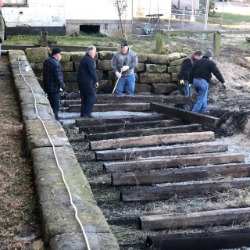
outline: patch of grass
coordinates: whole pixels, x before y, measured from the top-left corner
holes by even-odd
[[[220,12],[216,12],[214,16],[215,17],[219,18],[223,16],[224,21],[233,22],[250,22],[250,17],[248,13],[248,15],[240,14],[226,13],[225,11],[224,13]]]
[[[57,44],[73,46],[92,46],[90,45],[99,46],[109,46],[111,41],[113,41],[111,45],[115,45],[119,46],[120,42],[120,40],[115,38],[106,37],[95,35],[82,35],[74,36],[66,35],[64,36],[48,35],[48,40],[56,43]],[[3,41],[3,45],[31,45],[38,44],[38,41],[40,37],[39,35],[17,35],[13,36],[7,36],[7,40]]]

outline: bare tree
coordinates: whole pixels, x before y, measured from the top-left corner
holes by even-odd
[[[121,28],[122,35],[122,39],[126,41],[127,39],[125,23],[126,19],[126,12],[128,5],[128,0],[113,0],[113,3],[117,11],[117,13],[118,15]]]

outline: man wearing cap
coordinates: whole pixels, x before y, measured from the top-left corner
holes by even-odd
[[[96,48],[95,46],[91,46],[87,48],[86,53],[81,59],[80,62],[77,72],[77,81],[80,92],[81,102],[81,112],[80,116],[83,117],[89,118],[93,118],[92,112],[94,104],[96,101],[96,94],[95,87],[96,89],[99,87],[98,78],[95,67],[95,63],[94,58],[96,54]]]
[[[202,58],[202,52],[200,51],[196,51],[191,55],[190,55],[183,59],[178,74],[179,84],[179,88],[181,95],[188,97],[192,96],[191,95],[191,89],[189,85],[189,74],[191,69],[195,62],[196,61]],[[178,107],[182,109],[187,109],[189,108],[188,105],[183,103],[184,104],[178,104]]]
[[[207,99],[209,83],[212,77],[212,73],[223,85],[223,87],[225,87],[224,83],[225,83],[224,79],[221,73],[214,62],[212,60],[213,55],[211,51],[209,50],[208,50],[203,57],[199,60],[195,62],[190,72],[190,83],[192,83],[198,94],[198,97],[196,102],[192,109],[192,112],[207,114]]]
[[[51,56],[46,59],[43,64],[43,86],[45,93],[46,93],[51,106],[56,120],[59,120],[59,116],[58,116],[60,104],[60,90],[64,90],[65,88],[61,66],[59,62],[61,59],[62,54],[60,49],[55,47],[52,51]]]
[[[120,96],[122,95],[124,86],[126,87],[126,93],[129,97],[130,96],[134,95],[135,84],[135,80],[134,69],[138,64],[138,59],[137,55],[133,51],[129,49],[127,42],[122,42],[120,51],[116,52],[113,56],[111,62],[112,69],[115,71],[116,76],[118,79],[118,83],[116,88],[115,93],[116,96]]]

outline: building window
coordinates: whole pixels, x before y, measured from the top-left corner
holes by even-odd
[[[16,7],[23,6],[27,6],[28,2],[27,4],[28,0],[3,0],[3,7]]]

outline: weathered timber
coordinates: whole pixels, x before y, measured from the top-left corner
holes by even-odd
[[[121,123],[110,124],[87,126],[80,126],[79,128],[79,132],[92,133],[101,133],[122,130],[127,129],[127,130],[131,129],[132,130],[137,129],[141,129],[155,127],[163,127],[176,125],[183,124],[183,122],[179,120],[161,120],[159,121],[147,121],[128,123],[125,122]]]
[[[161,214],[145,216],[140,216],[139,218],[140,228],[144,230],[174,229],[176,228],[199,227],[213,226],[224,225],[236,224],[244,222],[248,222],[250,218],[250,208],[248,207],[246,208],[224,209],[209,211],[203,211],[185,214]]]
[[[146,249],[165,250],[197,250],[226,249],[239,248],[243,246],[250,246],[250,231],[249,227],[244,229],[239,229],[224,231],[209,232],[188,234],[170,234],[156,235],[158,236],[152,235],[148,235],[146,239]]]
[[[227,191],[233,188],[244,189],[250,185],[250,178],[244,179],[238,179],[219,181],[208,181],[187,183],[169,184],[165,186],[157,187],[146,187],[134,188],[126,190],[121,191],[120,195],[121,201],[145,201],[162,200],[166,200],[172,198],[176,196],[186,197],[190,197],[200,195],[210,194],[216,192],[222,192]]]
[[[206,115],[198,113],[190,112],[192,111],[187,111],[182,109],[167,107],[166,105],[162,104],[155,103],[151,103],[150,106],[151,110],[156,112],[160,113],[174,117],[176,117],[185,121],[187,121],[193,123],[199,123],[205,126],[210,127],[216,127],[218,124],[220,119],[219,118]]]
[[[92,125],[90,126],[97,125],[109,124],[118,123],[126,123],[135,122],[152,121],[165,120],[169,118],[165,115],[159,114],[156,115],[151,113],[147,113],[149,114],[143,116],[125,115],[114,116],[110,116],[103,118],[91,118],[93,119],[83,118],[81,117],[76,119],[76,126],[85,126]],[[171,120],[173,120],[172,117]]]
[[[193,124],[189,125],[184,125],[168,127],[152,128],[147,129],[127,130],[116,131],[112,132],[104,133],[90,134],[86,134],[86,139],[91,140],[89,141],[108,139],[112,139],[122,137],[144,136],[148,135],[163,134],[178,133],[182,133],[193,132],[202,131],[202,128],[200,124]]]
[[[97,104],[102,103],[148,103],[152,102],[163,103],[187,103],[191,104],[192,100],[188,97],[182,96],[174,96],[158,95],[154,95],[150,93],[144,95],[140,94],[136,94],[133,96],[125,96],[117,97],[113,95],[109,94],[99,94],[96,96],[97,100]],[[69,99],[63,101],[63,105],[68,106],[74,104],[80,104],[80,99],[76,100],[69,100]],[[80,98],[80,95],[76,96],[74,97],[76,98]]]
[[[210,164],[215,165],[215,164],[238,163],[243,163],[245,159],[244,155],[235,153],[231,154],[226,153],[222,154],[213,153],[211,154],[194,155],[183,156],[179,156],[175,157],[171,156],[162,157],[137,160],[132,161],[112,162],[103,164],[103,168],[108,172],[115,172],[136,171],[149,170],[169,168],[176,168],[186,166],[196,166]]]
[[[153,157],[158,156],[183,155],[192,154],[213,153],[218,152],[224,152],[228,150],[228,145],[224,144],[220,144],[212,142],[203,143],[189,144],[181,145],[161,146],[141,148],[132,148],[120,149],[110,150],[96,151],[95,154],[96,160],[126,160],[124,161],[131,160],[141,158]]]
[[[211,178],[217,178],[220,176],[241,177],[250,177],[250,164],[226,164],[222,165],[213,165],[193,167],[186,167],[178,169],[168,169],[156,171],[142,171],[138,172],[116,173],[111,173],[111,183],[113,186],[128,185],[149,185],[163,183],[170,183],[190,181],[194,181],[203,180]]]
[[[139,111],[137,112],[144,111],[150,111],[150,104],[148,103],[116,103],[112,104],[111,103],[107,104],[95,104],[93,108],[93,112],[97,112],[118,111]],[[72,104],[74,105],[70,105],[68,109],[68,112],[80,112],[81,108],[81,105],[79,104]]]
[[[151,94],[144,95],[138,94],[133,95],[135,96],[125,96],[117,97],[113,95],[104,94],[102,95],[97,95],[97,103],[115,103],[126,102],[130,103],[137,102],[149,102],[168,103],[192,103],[191,99],[189,97],[181,96],[182,95],[176,96],[157,95]]]
[[[201,132],[185,133],[156,135],[137,137],[132,137],[116,139],[103,140],[99,141],[93,141],[89,143],[91,151],[92,150],[96,150],[109,149],[130,147],[141,146],[164,145],[166,145],[178,143],[199,142],[204,141],[210,141],[214,140],[214,132],[210,131],[205,131],[207,132]]]

